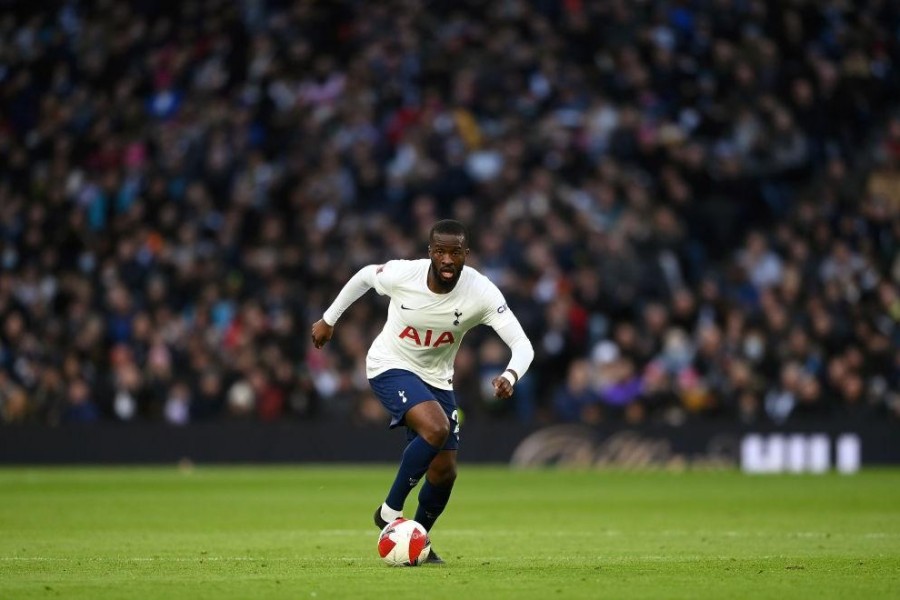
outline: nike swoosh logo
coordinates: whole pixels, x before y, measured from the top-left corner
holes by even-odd
[[[406,310],[416,310],[416,309],[411,307],[407,307],[402,304],[401,305],[401,309]]]

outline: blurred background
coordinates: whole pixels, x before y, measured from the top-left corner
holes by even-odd
[[[888,0],[582,0],[306,1],[246,0],[5,2],[0,13],[0,460],[30,460],[16,449],[36,438],[45,449],[78,424],[79,437],[57,459],[84,443],[133,424],[186,441],[240,424],[243,432],[382,431],[388,419],[365,381],[364,353],[384,322],[386,300],[370,292],[343,316],[326,351],[311,349],[308,330],[350,276],[365,264],[425,256],[428,229],[437,218],[457,218],[472,230],[472,265],[496,281],[536,347],[536,359],[510,402],[495,402],[488,383],[505,365],[509,351],[489,328],[471,331],[458,358],[455,384],[466,422],[482,432],[515,431],[514,437],[567,423],[605,432],[656,431],[678,440],[730,431],[859,430],[877,429],[895,455],[900,407],[900,7]],[[242,445],[233,435],[209,443]]]

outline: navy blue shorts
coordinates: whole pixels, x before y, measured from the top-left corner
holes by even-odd
[[[399,369],[391,369],[369,380],[372,389],[391,416],[390,428],[405,424],[404,415],[412,406],[428,400],[437,400],[446,414],[450,422],[451,432],[442,450],[457,450],[459,446],[458,432],[459,428],[457,407],[453,391],[437,388],[428,384],[411,372]],[[416,433],[407,427],[408,439],[416,438]]]

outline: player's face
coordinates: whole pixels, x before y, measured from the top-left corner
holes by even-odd
[[[464,237],[459,235],[435,233],[429,247],[433,280],[440,287],[444,289],[452,289],[458,281],[465,263],[469,250],[465,245]]]

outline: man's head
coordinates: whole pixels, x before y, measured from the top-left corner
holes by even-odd
[[[428,249],[431,262],[431,275],[430,279],[441,292],[447,292],[454,288],[461,274],[469,252],[468,233],[464,225],[456,220],[442,220],[434,224],[429,233],[429,244]]]

